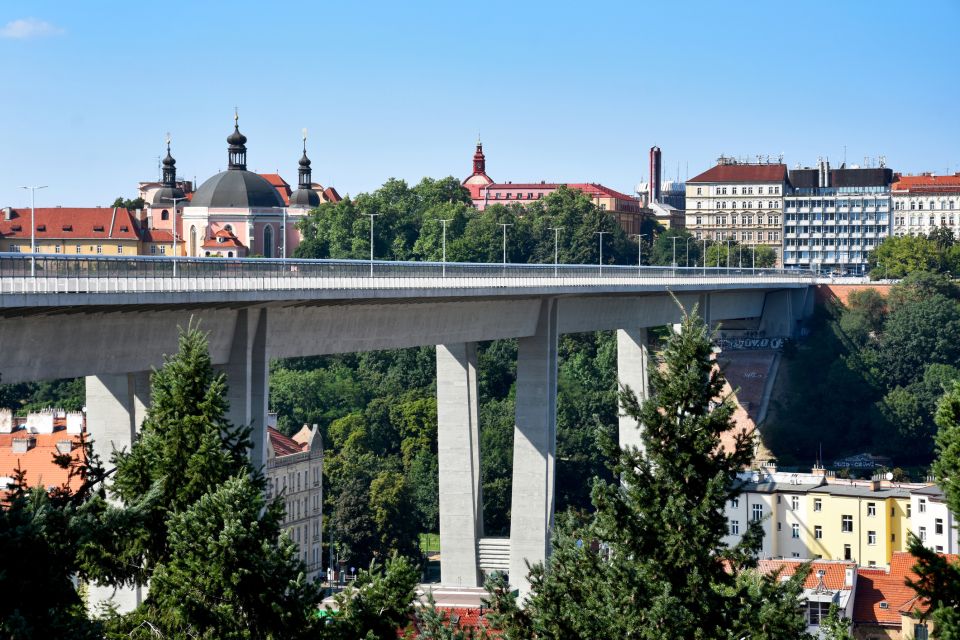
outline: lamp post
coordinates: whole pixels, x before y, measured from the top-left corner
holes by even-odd
[[[751,268],[754,275],[755,273],[756,268],[755,263],[755,259],[756,245],[751,245],[752,255],[752,266]]]
[[[364,214],[370,216],[370,277],[373,278],[374,260],[374,218],[382,214]]]
[[[440,219],[439,221],[441,222],[443,230],[442,232],[443,236],[442,243],[442,275],[445,279],[446,272],[445,270],[446,264],[446,224],[453,219]]]
[[[672,268],[676,268],[677,265],[676,260],[676,242],[677,238],[678,237],[674,236],[672,237],[673,245],[672,252],[673,250],[672,259]]]
[[[686,257],[686,267],[689,268],[689,242],[692,236],[688,236],[685,241]]]
[[[502,227],[503,231],[503,263],[505,266],[507,262],[506,241],[506,235],[507,227],[512,226],[514,224],[501,223],[497,223]]]
[[[603,235],[611,233],[609,232],[600,231],[594,233],[599,236],[599,273],[602,277],[603,255]]]
[[[172,236],[173,240],[172,244],[173,260],[173,277],[176,278],[177,274],[177,203],[180,201],[187,200],[187,197],[171,197],[172,205]]]
[[[729,272],[730,266],[730,247],[731,239],[728,237],[727,239],[726,266]]]
[[[555,228],[547,228],[554,231],[555,235],[555,248],[554,271],[554,276],[557,277],[558,273],[558,244],[559,232],[565,228],[559,227]]]
[[[31,194],[31,277],[35,276],[35,264],[36,242],[35,234],[36,230],[35,217],[35,192],[40,189],[47,188],[47,184],[43,186],[21,186],[22,189],[30,190]]]
[[[284,206],[283,210],[282,233],[282,259],[285,260],[287,256],[287,222],[288,208]]]
[[[636,237],[638,244],[638,277],[642,274],[642,234],[631,234],[631,237]]]
[[[702,258],[703,262],[703,274],[705,277],[706,273],[707,249],[707,238],[705,237],[702,239],[703,243],[703,254]]]

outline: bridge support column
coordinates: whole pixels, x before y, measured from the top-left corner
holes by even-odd
[[[648,398],[648,370],[649,358],[647,344],[647,328],[639,329],[622,329],[617,331],[618,385],[622,388],[627,387],[634,393],[640,402]],[[643,446],[641,440],[641,426],[635,418],[624,414],[624,406],[620,401],[619,430],[619,443],[621,447],[631,446],[639,449]]]
[[[476,587],[481,585],[478,563],[478,541],[483,532],[478,420],[477,352],[475,343],[457,343],[437,346],[437,393],[440,539],[441,555],[441,583],[450,586]]]
[[[227,417],[233,425],[252,425],[251,438],[253,442],[251,461],[255,468],[262,468],[266,463],[267,434],[266,430],[269,390],[269,360],[266,347],[267,323],[267,310],[254,308],[238,310],[228,363],[216,367],[227,375],[229,410]]]
[[[510,539],[510,583],[524,594],[529,591],[527,563],[544,562],[549,554],[551,532],[554,519],[554,495],[556,428],[558,305],[556,300],[546,298],[541,304],[535,335],[518,339],[517,373]]]
[[[113,450],[130,450],[145,416],[150,396],[150,371],[124,374],[103,374],[95,376],[87,376],[85,381],[87,417],[87,432],[92,441],[94,451],[105,465],[109,465]]]
[[[87,432],[92,441],[93,449],[107,468],[111,467],[110,460],[114,450],[130,450],[136,438],[150,402],[150,371],[124,374],[104,374],[86,377],[86,420]],[[87,605],[92,614],[101,604],[115,605],[120,613],[130,612],[142,602],[146,594],[146,587],[114,587],[92,583],[88,587]]]

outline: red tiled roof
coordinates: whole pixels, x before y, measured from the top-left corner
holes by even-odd
[[[489,185],[466,185],[474,199],[481,199],[488,192],[494,192],[498,190],[525,190],[554,191],[563,186],[581,191],[586,194],[591,196],[610,197],[625,200],[636,200],[634,197],[597,183],[542,183],[493,183]]]
[[[213,233],[213,236],[205,241],[202,246],[204,248],[216,248],[227,247],[242,248],[244,246],[236,237],[233,233],[225,229],[221,229]]]
[[[173,239],[173,235],[170,230],[162,229],[144,229],[142,238],[143,242],[162,243],[172,243]]]
[[[303,452],[305,446],[284,435],[276,429],[272,427],[268,427],[268,437],[270,445],[273,449],[274,453],[277,457]]]
[[[48,488],[59,488],[68,483],[71,490],[78,489],[83,480],[78,476],[70,477],[69,468],[65,469],[54,463],[53,458],[57,451],[57,442],[64,440],[71,440],[73,444],[71,455],[74,460],[80,461],[84,451],[80,446],[81,436],[68,434],[65,429],[63,420],[57,420],[53,433],[35,434],[29,433],[23,428],[16,429],[11,433],[0,433],[0,476],[12,477],[18,465],[26,472],[26,480],[29,487],[42,486]],[[35,438],[36,445],[24,453],[13,453],[13,441],[20,438]],[[7,488],[0,486],[0,491]]]
[[[717,165],[703,173],[687,181],[687,183],[716,183],[739,182],[785,182],[787,175],[787,167],[783,164],[726,164]]]
[[[960,191],[960,173],[952,175],[939,175],[899,176],[896,182],[893,183],[892,190],[897,191],[905,191],[913,193],[923,193],[954,192]]]
[[[258,174],[265,179],[276,189],[283,200],[285,205],[289,205],[289,198],[292,192],[290,185],[278,174]]]
[[[36,236],[37,240],[55,239],[107,239],[138,240],[137,233],[132,214],[124,208],[100,207],[77,208],[57,208],[37,208],[35,212]],[[31,212],[29,208],[13,209],[11,221],[0,218],[0,237],[31,238],[30,224]]]
[[[823,571],[822,579],[825,587],[832,590],[847,590],[851,588],[845,584],[846,580],[845,573],[847,568],[856,570],[856,564],[852,562],[815,562],[811,562],[811,569],[804,582],[804,588],[811,589],[818,587],[821,578],[817,572]],[[792,576],[798,567],[804,563],[800,560],[778,560],[768,559],[759,561],[757,568],[761,573],[768,574],[779,572],[779,576],[784,577]]]
[[[339,202],[343,199],[334,187],[328,187],[322,190],[328,201],[333,202]]]
[[[853,612],[854,623],[889,625],[899,627],[901,623],[901,614],[909,614],[915,609],[926,610],[927,603],[919,600],[915,591],[907,585],[907,579],[916,580],[917,576],[913,571],[913,567],[916,563],[916,558],[907,552],[893,552],[889,570],[867,568],[858,570],[858,583]],[[943,554],[949,562],[957,562],[959,556],[952,554]],[[886,602],[886,607],[881,607],[882,602]]]
[[[476,630],[485,629],[492,638],[500,638],[499,631],[489,628],[481,608],[475,607],[458,607],[436,606],[437,611],[445,613],[447,617],[447,625],[462,630]],[[419,638],[420,636],[415,624],[408,626],[407,630],[402,630],[398,633],[398,637],[407,638]],[[455,624],[451,623],[452,618],[456,620]]]

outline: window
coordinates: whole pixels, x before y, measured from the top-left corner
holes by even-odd
[[[799,524],[795,523],[794,522],[791,526],[791,537],[794,539],[799,539],[800,535],[800,533]]]
[[[734,497],[731,501],[731,506],[734,510],[735,509],[739,508],[739,497]]]
[[[867,541],[868,545],[876,545],[877,537],[876,532],[874,531],[868,531],[867,537]]]
[[[929,640],[928,628],[926,623],[919,623],[914,625],[914,640]]]
[[[941,545],[936,545],[935,550],[938,553],[943,553],[943,546]]]
[[[828,614],[831,602],[807,602],[807,617],[808,625],[813,626],[819,626],[821,620],[826,618]]]
[[[751,506],[752,512],[752,521],[760,521],[763,517],[763,506],[759,504],[755,504]]]
[[[119,244],[117,246],[117,253],[119,254],[123,254],[123,246]]]
[[[696,190],[696,195],[702,195],[702,189],[701,187],[697,187]],[[699,202],[698,204],[698,209],[699,207]]]
[[[919,538],[922,542],[926,542],[927,536],[926,527],[920,525],[919,530]]]
[[[935,518],[935,534],[942,535],[944,531],[943,522],[942,518]]]
[[[161,220],[165,221],[169,219],[169,211],[165,209],[164,208],[161,212]]]
[[[852,515],[842,515],[841,520],[841,532],[853,532],[853,520]]]
[[[909,502],[906,506],[906,517],[910,518],[911,516],[912,506]]]
[[[852,559],[852,548],[850,544],[845,544],[844,547],[844,560],[848,560],[848,561]]]
[[[62,251],[62,246],[60,245],[55,245],[55,252],[56,254],[60,254]]]
[[[921,513],[925,513],[926,511],[926,500],[922,498],[921,497],[918,501],[918,512]]]
[[[813,502],[813,510],[818,512],[822,510],[822,499],[820,498],[815,498]]]
[[[157,252],[157,246],[155,245],[151,245],[150,249],[150,253],[152,254],[156,254]]]
[[[731,189],[731,193],[732,195],[736,195],[737,193],[737,187],[735,186],[734,185]]]
[[[701,209],[701,203],[702,202],[698,201],[696,203],[696,209]]]
[[[792,510],[798,510],[799,508],[799,496],[791,496],[790,501]]]
[[[80,254],[81,252],[81,246],[79,245],[78,244],[75,248],[75,252],[76,254]]]
[[[814,530],[814,538],[817,539],[822,539],[823,535],[822,526],[818,525],[815,525]]]
[[[729,520],[729,535],[739,535],[739,520]]]
[[[96,245],[96,252],[97,254],[101,254],[103,253],[102,246],[103,245]]]
[[[872,502],[868,502],[867,505],[867,515],[868,517],[872,517],[876,516],[876,504]]]
[[[165,252],[166,247],[161,245],[159,250],[161,255],[165,255],[166,251]]]

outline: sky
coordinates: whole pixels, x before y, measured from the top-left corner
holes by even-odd
[[[306,127],[315,180],[346,195],[373,190],[393,176],[415,183],[424,177],[469,176],[476,138],[481,136],[493,180],[596,182],[630,193],[647,175],[649,147],[662,147],[665,178],[690,178],[712,166],[719,155],[784,157],[789,166],[814,164],[821,155],[836,165],[886,157],[887,166],[904,173],[960,171],[960,49],[955,45],[960,0],[933,0],[911,4],[881,0],[690,2],[382,2],[80,2],[8,0],[0,6],[0,206],[28,206],[29,194],[20,185],[49,185],[37,194],[37,206],[107,206],[118,196],[135,197],[137,182],[156,179],[168,131],[180,177],[201,181],[226,168],[226,137],[232,131],[234,107],[248,141],[248,169],[279,173],[295,185],[302,129]]]

